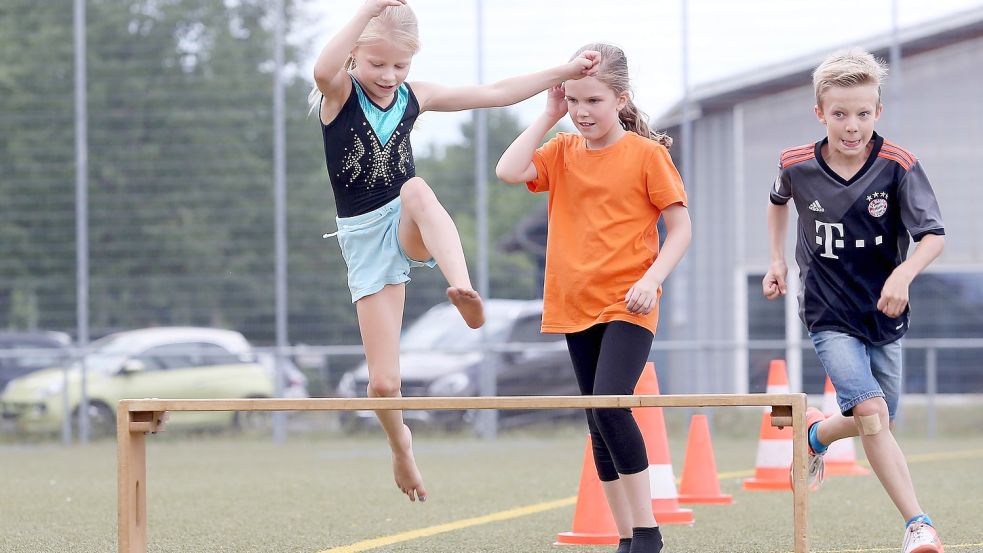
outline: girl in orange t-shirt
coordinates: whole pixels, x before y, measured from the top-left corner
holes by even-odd
[[[671,138],[651,132],[645,115],[632,103],[626,58],[622,49],[606,44],[592,44],[579,49],[599,51],[601,56],[596,75],[575,81],[568,81],[550,90],[545,112],[511,144],[497,165],[497,174],[505,183],[525,183],[532,192],[549,192],[549,218],[542,332],[565,334],[582,395],[631,395],[647,359],[657,325],[661,284],[684,254],[690,242],[691,228],[682,182],[668,154]],[[620,534],[618,553],[658,553],[662,548],[662,537],[652,511],[645,443],[629,409],[587,410],[595,464]],[[545,135],[567,112],[580,134],[561,133],[537,150]],[[657,222],[662,216],[668,234],[660,252]]]

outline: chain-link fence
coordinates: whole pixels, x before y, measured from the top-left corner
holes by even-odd
[[[0,1],[0,328],[32,333],[53,331],[76,337],[83,324],[92,341],[121,330],[191,326],[236,330],[254,347],[270,348],[276,343],[275,128],[283,129],[286,148],[286,336],[292,357],[313,395],[335,395],[343,375],[360,364],[359,333],[338,245],[321,237],[335,229],[334,210],[317,123],[306,103],[311,62],[325,34],[343,24],[360,2],[330,4],[301,0],[285,2],[284,112],[277,122],[274,95],[277,3],[270,0],[105,0],[84,2],[85,103],[79,111],[72,2]],[[696,142],[681,136],[674,154],[695,203],[724,206],[724,213],[694,208],[695,239],[689,266],[667,281],[663,325],[652,353],[671,392],[753,391],[761,366],[756,339],[785,341],[786,315],[744,300],[710,306],[699,297],[751,295],[765,246],[744,242],[747,254],[734,259],[718,248],[742,220],[750,229],[760,222],[768,182],[758,183],[757,167],[750,164],[733,173],[724,163],[741,150],[757,156],[757,140],[713,119],[714,103],[723,99],[756,108],[773,100],[777,114],[791,109],[808,115],[811,105],[785,105],[806,82],[787,82],[803,69],[791,63],[789,71],[752,69],[712,85],[687,87],[677,110],[664,107],[663,126],[696,135]],[[427,180],[458,225],[471,268],[487,265],[488,297],[533,300],[542,294],[546,200],[496,182],[493,164],[529,119],[527,107],[487,111],[488,247],[480,251],[475,185],[475,126],[470,119],[423,119],[417,132],[428,138],[417,150],[417,172]],[[958,98],[978,96],[983,87],[977,70],[983,55],[983,13],[977,8],[904,23],[906,32],[870,44],[898,48],[911,76],[937,58],[965,71],[963,81],[946,83]],[[983,283],[983,256],[970,239],[980,223],[971,208],[975,192],[958,180],[943,206],[957,254],[942,259],[939,279],[958,279],[961,287],[935,286],[925,311],[935,321],[926,339],[983,336],[983,320],[964,310],[958,330],[944,324],[947,316],[932,304],[980,306]],[[908,113],[935,113],[924,125],[935,128],[942,119],[951,145],[930,149],[925,165],[967,167],[983,143],[977,110],[962,118],[945,96],[922,95],[918,82],[910,81],[895,97]],[[981,387],[957,385],[977,367],[977,344],[960,343],[935,357],[939,392],[982,392]],[[407,325],[444,300],[444,281],[438,271],[414,271],[404,314]],[[450,84],[474,82],[476,61],[460,59],[463,53],[425,50],[419,55],[452,62],[423,76],[446,74]],[[453,27],[471,41],[474,33],[459,30],[475,23],[466,12],[421,18],[421,33],[431,37]],[[540,66],[560,63],[581,43],[571,30],[570,44],[557,49],[555,35],[524,36],[528,49],[552,52]],[[511,34],[504,6],[486,4],[485,42],[492,46]],[[660,8],[614,3],[677,39],[678,24],[660,19]],[[643,83],[666,56],[626,46]],[[721,200],[735,179],[746,189],[762,183],[761,205]],[[80,273],[77,181],[86,191],[86,271]],[[699,40],[698,59],[731,55],[731,44]],[[504,47],[486,46],[489,80],[501,70]],[[38,357],[40,344],[25,343],[0,360]],[[817,393],[813,365],[797,368],[804,390]],[[795,14],[754,14],[774,18],[775,29],[801,23]],[[540,341],[503,334],[498,349]],[[708,19],[692,18],[694,39],[708,36]],[[721,288],[703,276],[714,274],[746,284]],[[904,135],[922,137],[922,118],[912,117]],[[12,379],[45,367],[23,362]],[[54,381],[38,385],[35,396],[58,388]],[[87,130],[81,152],[75,134],[82,123]],[[532,61],[524,60],[506,74],[521,72]],[[695,0],[690,7],[697,15],[708,7]],[[69,358],[94,351],[88,348],[68,351]],[[930,391],[931,378],[910,391]],[[819,132],[818,127],[798,139],[804,143]],[[832,49],[840,44],[823,44],[806,51]],[[695,160],[686,168],[687,143]],[[60,375],[67,390],[73,376]],[[749,114],[746,129],[757,130]]]

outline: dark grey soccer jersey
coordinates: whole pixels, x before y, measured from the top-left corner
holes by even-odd
[[[821,149],[827,140],[786,150],[782,153],[779,174],[769,197],[772,203],[782,205],[793,199],[798,216],[796,258],[800,271],[799,313],[809,331],[835,330],[861,338],[874,345],[889,343],[901,337],[908,328],[909,309],[897,318],[889,318],[875,308],[883,286],[894,269],[906,258],[910,235],[917,241],[927,234],[945,234],[939,207],[931,185],[920,164],[913,155],[874,133],[873,148],[864,166],[848,182],[836,174],[822,159]]]

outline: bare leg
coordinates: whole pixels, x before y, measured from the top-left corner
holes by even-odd
[[[601,484],[621,538],[632,538],[632,512],[622,481],[620,477],[618,480],[603,482]]]
[[[883,398],[878,397],[864,401],[853,408],[859,435],[869,463],[891,499],[899,510],[904,519],[907,520],[923,512],[918,502],[905,458],[890,428],[887,406]],[[878,416],[882,428],[876,433],[864,431],[858,417],[873,415]]]
[[[829,445],[835,441],[841,439],[859,436],[859,432],[857,424],[853,417],[845,417],[839,413],[835,414],[823,420],[818,429],[817,433],[820,442],[825,445]]]
[[[647,528],[657,526],[657,522],[653,515],[649,474],[648,469],[641,472],[629,475],[619,474],[619,480],[622,484],[624,492],[631,509],[631,521],[632,527],[641,528]]]
[[[471,283],[459,234],[453,220],[437,199],[433,192],[423,179],[415,177],[405,183],[400,192],[402,211],[398,233],[400,245],[411,259],[424,260],[433,257],[449,285],[447,295],[452,304],[458,309],[467,324],[474,329],[484,325],[483,304]]]
[[[379,292],[363,298],[356,302],[360,330],[365,351],[369,374],[368,396],[373,397],[400,397],[399,356],[399,340],[405,295],[405,285],[387,285]],[[392,454],[393,473],[397,487],[413,501],[418,498],[424,502],[427,496],[422,477],[417,467],[412,450],[412,436],[409,428],[404,424],[401,411],[395,410],[383,410],[375,412],[387,435]]]
[[[841,413],[837,413],[825,419],[819,427],[818,436],[821,443],[827,446],[840,439],[849,438],[860,436],[859,428],[854,417],[844,417]],[[893,420],[889,427],[892,431],[895,425]]]

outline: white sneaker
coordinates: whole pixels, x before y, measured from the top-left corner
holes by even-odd
[[[824,454],[817,454],[809,445],[808,450],[809,455],[808,460],[808,465],[807,480],[810,490],[816,491],[823,482],[825,466],[824,459]],[[820,410],[810,407],[806,411],[807,427],[807,436],[812,426],[825,420],[825,416]]]
[[[940,539],[935,529],[930,525],[918,520],[909,525],[906,529],[902,545],[902,553],[945,553]]]
[[[807,480],[810,490],[814,491],[818,489],[824,480],[824,472],[825,468],[824,455],[813,453],[810,448],[808,463],[808,467]]]

